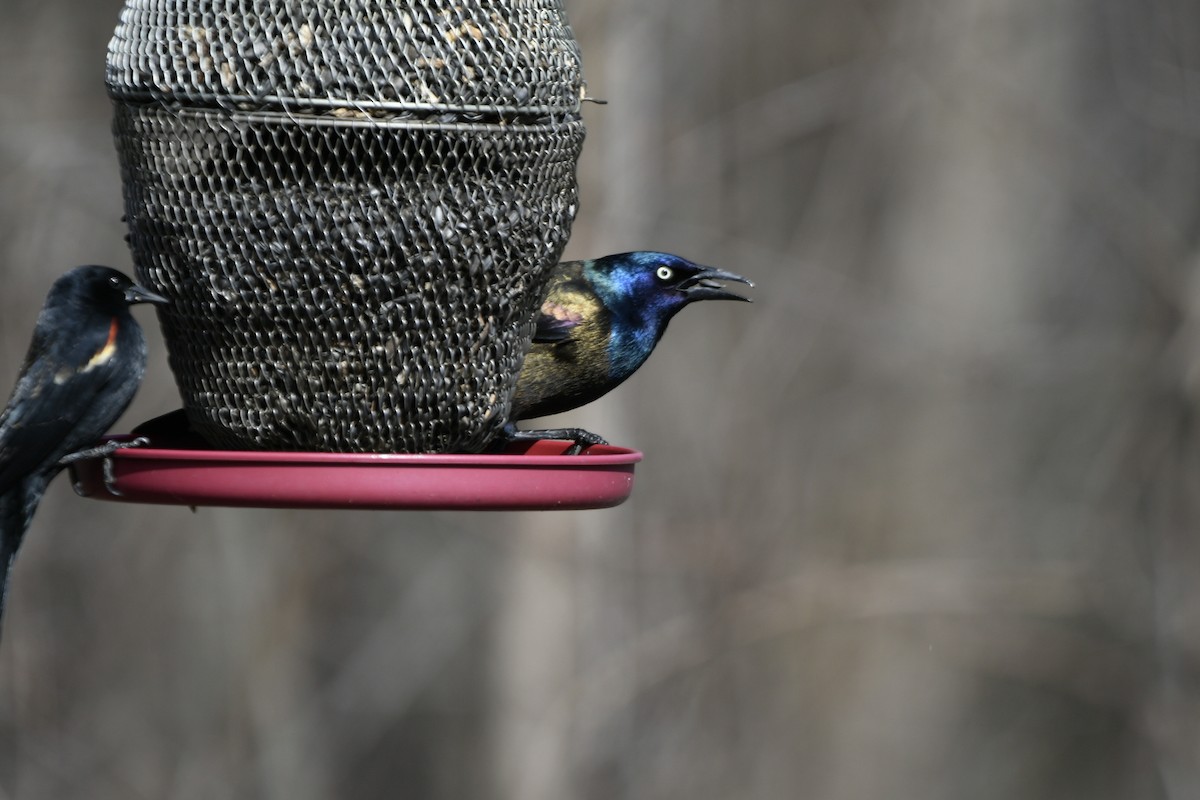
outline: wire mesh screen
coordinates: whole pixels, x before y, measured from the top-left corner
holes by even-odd
[[[160,314],[172,366],[193,427],[215,445],[234,448],[385,452],[479,450],[503,425],[543,284],[566,244],[577,203],[575,168],[582,139],[579,55],[557,0],[361,2],[128,0],[109,51],[108,85],[115,102],[115,135],[121,160],[129,238],[139,279],[174,299]]]

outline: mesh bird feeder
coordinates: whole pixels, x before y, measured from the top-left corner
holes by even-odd
[[[213,445],[233,450],[294,450],[351,453],[475,452],[503,426],[544,283],[567,241],[577,202],[575,169],[582,142],[580,56],[558,0],[127,0],[108,53],[107,84],[113,101],[129,238],[139,281],[174,301],[159,313],[171,364],[192,427]]]

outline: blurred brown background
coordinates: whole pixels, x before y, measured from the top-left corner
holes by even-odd
[[[568,419],[645,451],[632,501],[613,511],[534,514],[323,513],[123,506],[82,501],[59,479],[42,505],[18,565],[0,656],[0,798],[456,798],[531,800],[858,798],[1200,798],[1200,515],[1193,407],[1200,380],[1195,283],[1200,196],[1200,7],[1163,0],[894,0],[567,0],[592,93],[611,105],[588,107],[581,210],[568,256],[660,248],[755,277],[755,306],[703,305],[679,316],[648,366],[615,394]],[[66,267],[92,261],[129,269],[102,64],[119,0],[0,0],[0,384],[12,385],[46,287]],[[179,405],[156,330],[149,378],[123,427]]]

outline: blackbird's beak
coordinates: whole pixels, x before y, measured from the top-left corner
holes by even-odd
[[[751,299],[727,290],[720,282],[725,281],[734,281],[753,287],[753,282],[746,278],[731,272],[712,268],[704,268],[690,278],[681,288],[688,301],[711,300],[734,300],[752,303]]]
[[[137,284],[133,284],[125,290],[125,300],[129,305],[140,303],[151,303],[161,305],[166,305],[170,304],[169,299],[153,292]]]

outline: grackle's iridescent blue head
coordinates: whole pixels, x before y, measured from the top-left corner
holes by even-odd
[[[703,300],[749,300],[724,288],[723,280],[753,285],[749,280],[734,273],[699,265],[678,256],[660,252],[640,251],[560,264],[552,274],[537,323],[533,346],[518,378],[511,419],[518,420],[565,411],[591,401],[610,391],[636,371],[651,354],[673,316],[687,305]]]
[[[750,280],[733,273],[696,264],[678,256],[654,251],[638,251],[604,257],[585,264],[583,271],[610,316],[609,363],[612,377],[625,378],[642,364],[656,345],[672,317],[689,304],[703,300],[733,300],[749,302],[748,298],[725,289],[718,281],[734,281],[753,286]]]

